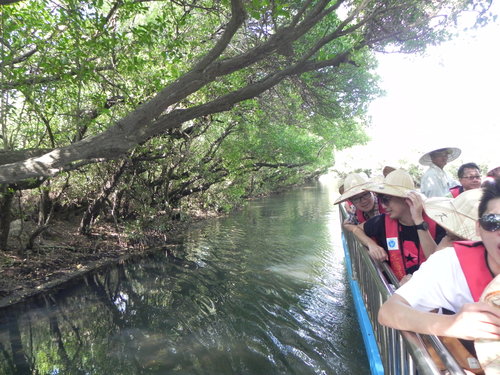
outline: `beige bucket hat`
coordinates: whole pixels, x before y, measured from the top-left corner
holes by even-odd
[[[343,184],[339,187],[339,192],[341,192],[341,196],[333,203],[336,204],[340,203],[354,196],[364,192],[363,188],[366,184],[370,183],[368,176],[364,173],[352,173],[347,175],[345,179]]]
[[[382,182],[378,182],[372,183],[364,187],[365,190],[371,191],[376,193],[399,197],[406,198],[408,192],[415,190],[415,185],[412,177],[406,170],[402,169],[395,169],[386,176]]]
[[[448,157],[448,162],[450,162],[456,159],[460,156],[461,152],[462,151],[458,148],[452,147],[446,147],[442,148],[434,149],[424,154],[419,160],[420,165],[428,166],[432,163],[431,158],[431,153],[439,151],[447,151],[449,156]]]
[[[427,215],[438,224],[455,235],[466,240],[476,241],[480,241],[480,237],[476,233],[476,222],[478,219],[478,208],[481,197],[483,193],[483,189],[471,189],[462,193],[455,198],[435,197],[424,200],[424,209]]]

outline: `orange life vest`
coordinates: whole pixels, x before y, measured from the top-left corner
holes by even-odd
[[[491,272],[486,262],[485,248],[482,242],[464,241],[456,241],[453,245],[463,272],[472,295],[473,299],[475,302],[479,301],[481,295],[485,288],[493,279]]]
[[[401,245],[399,237],[400,225],[398,221],[390,218],[386,213],[385,218],[385,227],[387,246],[389,257],[390,266],[396,277],[400,280],[406,275],[406,271],[409,261],[419,265],[424,262],[426,259],[420,244],[418,250],[414,241],[404,241]],[[436,233],[436,223],[432,220],[424,213],[423,217],[424,221],[428,223],[431,236],[435,239]],[[413,259],[417,260],[415,263]]]

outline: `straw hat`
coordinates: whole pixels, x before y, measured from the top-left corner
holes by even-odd
[[[413,179],[408,172],[403,169],[396,169],[391,172],[384,178],[383,182],[377,182],[370,184],[364,189],[370,191],[377,193],[393,196],[406,198],[408,192],[415,190],[415,185]]]
[[[341,191],[341,195],[333,204],[337,204],[349,199],[354,196],[364,192],[363,187],[370,182],[366,174],[364,173],[351,173],[345,178],[344,182],[338,190]]]
[[[462,193],[455,198],[437,197],[429,198],[424,201],[424,207],[426,214],[438,224],[444,228],[457,236],[467,240],[476,241],[480,240],[476,233],[476,222],[478,219],[478,207],[483,192],[482,189],[471,189]]]
[[[424,154],[419,160],[420,165],[428,166],[432,163],[431,158],[431,153],[438,151],[447,151],[449,156],[448,157],[448,162],[450,162],[458,158],[462,151],[458,148],[452,147],[445,147],[443,148],[435,149]]]

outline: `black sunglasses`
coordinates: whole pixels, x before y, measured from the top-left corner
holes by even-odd
[[[500,214],[488,214],[484,215],[478,220],[481,227],[485,230],[490,232],[494,232],[498,230],[500,230]]]

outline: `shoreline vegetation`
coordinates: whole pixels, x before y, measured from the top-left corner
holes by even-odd
[[[132,261],[159,251],[166,251],[167,255],[171,254],[170,250],[182,242],[182,238],[188,225],[207,219],[211,215],[207,215],[180,222],[172,222],[171,229],[161,235],[146,233],[140,242],[127,239],[122,233],[118,234],[115,228],[110,225],[104,224],[95,227],[91,235],[78,235],[78,222],[55,221],[45,237],[37,243],[37,247],[23,256],[19,256],[15,248],[0,252],[0,308],[11,306],[43,293],[63,288],[73,282],[78,282],[85,275],[122,262]]]
[[[0,250],[0,309],[22,303],[32,297],[62,289],[75,282],[80,282],[85,275],[125,262],[138,260],[161,251],[166,252],[166,256],[174,256],[174,248],[181,244],[188,228],[212,218],[221,217],[241,208],[241,204],[226,213],[212,211],[195,210],[174,218],[161,216],[155,219],[155,225],[166,229],[145,228],[140,234],[127,234],[126,227],[129,223],[125,221],[118,226],[108,220],[93,224],[91,233],[84,235],[79,233],[80,220],[77,215],[71,221],[66,213],[63,217],[53,220],[49,228],[39,236],[33,249],[28,251],[23,248],[23,242],[18,235],[18,244],[14,239],[10,241],[8,250]],[[312,181],[307,181],[302,184],[290,185],[265,194],[261,194],[245,199],[248,201],[282,193],[289,189],[307,185]]]

